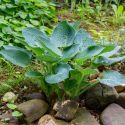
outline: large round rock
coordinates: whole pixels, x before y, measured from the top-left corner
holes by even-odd
[[[56,104],[59,106],[54,106],[53,110],[54,108],[56,112],[57,111],[55,115],[56,118],[65,120],[66,121],[70,121],[74,118],[79,106],[79,104],[75,101],[70,100],[66,100],[64,101],[59,104]]]
[[[17,109],[24,114],[28,123],[30,123],[38,119],[44,115],[47,111],[48,109],[48,105],[45,101],[38,99],[34,99],[29,101],[28,101],[21,104],[17,106]]]
[[[125,125],[125,110],[120,106],[114,103],[112,104],[111,104],[102,112],[100,120],[101,120],[102,125]]]
[[[104,109],[107,105],[112,103],[115,102],[119,95],[118,94],[116,90],[115,89],[115,88],[102,84],[99,84],[97,85],[92,88],[88,90],[85,96],[85,103],[87,107],[95,110],[96,109]]]

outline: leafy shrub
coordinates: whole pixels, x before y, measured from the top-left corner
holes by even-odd
[[[50,2],[46,2],[45,0],[0,0],[0,44],[2,44],[7,43],[5,44],[12,43],[18,43],[21,41],[23,41],[23,38],[21,32],[23,28],[28,27],[37,27],[42,30],[48,33],[50,33],[51,32],[51,22],[55,22],[57,21],[56,14],[55,6],[54,4]],[[48,28],[49,26],[50,28]],[[5,43],[2,43],[3,42]]]
[[[101,77],[100,77],[94,82],[90,81],[88,77],[92,74],[98,73],[98,67],[106,65],[107,66],[111,65],[120,61],[125,61],[125,56],[120,57],[116,55],[120,49],[120,46],[110,45],[100,45],[95,43],[87,32],[83,30],[76,30],[75,24],[70,24],[65,21],[61,21],[54,30],[51,37],[49,37],[44,33],[34,28],[25,28],[23,31],[23,35],[26,41],[27,46],[28,50],[13,46],[3,46],[3,48],[0,52],[1,55],[11,62],[22,67],[26,67],[30,62],[33,54],[43,65],[43,72],[34,71],[30,71],[26,73],[27,77],[38,79],[41,81],[42,90],[47,94],[45,95],[51,95],[55,91],[59,96],[62,92],[72,98],[77,97],[91,87],[99,82],[113,86],[119,84],[123,85],[125,80],[125,76],[122,75],[115,71],[109,70],[103,72]],[[32,52],[28,51],[31,50]]]

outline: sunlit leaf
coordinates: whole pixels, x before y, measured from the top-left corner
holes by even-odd
[[[62,60],[66,59],[64,60],[69,59],[75,56],[79,51],[79,45],[76,44],[75,46],[75,44],[73,45],[72,46],[67,48],[63,50],[63,53]]]
[[[54,30],[52,35],[50,39],[51,39],[51,41],[55,46],[60,47],[67,47],[72,45],[73,43],[74,38],[75,34],[75,31],[73,27],[69,24],[67,23],[69,22],[63,21],[62,22],[58,24],[56,28]]]
[[[111,86],[117,86],[122,85],[120,86],[125,86],[125,75],[123,75],[116,71],[110,70],[106,70],[108,71],[104,71],[101,78],[99,78],[100,83],[101,83]]]
[[[28,51],[24,49],[17,47],[11,47],[7,46],[7,47],[4,48],[6,49],[1,50],[0,53],[4,58],[16,65],[18,65],[22,67],[26,67],[30,62],[31,60],[31,56],[32,54]]]
[[[32,47],[41,47],[47,50],[49,50],[47,51],[51,53],[49,54],[59,55],[60,56],[63,54],[61,52],[55,45],[51,43],[50,39],[42,32],[34,28],[25,28],[23,31],[23,35],[25,38],[28,44]]]
[[[61,64],[57,66],[55,70],[55,74],[52,74],[45,77],[45,81],[48,83],[52,84],[59,83],[63,81],[69,77],[69,72],[71,69],[70,65],[68,64]]]
[[[108,58],[108,57],[99,56],[94,62],[94,64],[103,65],[110,65],[121,61],[125,61],[125,56],[119,57]]]
[[[86,48],[82,51],[76,55],[76,58],[88,58],[88,59],[97,55],[102,52],[102,50],[105,48],[101,46],[91,46],[87,48]]]
[[[82,50],[89,46],[95,45],[95,43],[91,37],[87,32],[83,30],[79,30],[76,34],[74,41],[75,44],[79,44],[81,49]]]

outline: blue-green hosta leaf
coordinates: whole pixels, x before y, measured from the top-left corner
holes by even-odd
[[[125,86],[125,75],[123,75],[116,71],[110,70],[106,70],[108,71],[104,71],[102,75],[102,78],[99,78],[100,83],[106,84],[110,86],[117,86],[122,85],[120,86]]]
[[[62,56],[62,54],[60,50],[53,44],[51,42],[49,38],[42,32],[34,28],[25,28],[23,31],[23,35],[26,40],[26,42],[27,42],[29,46],[34,47],[38,47],[46,49],[49,53],[50,51],[50,54],[58,56],[56,55],[61,56]]]
[[[113,56],[113,55],[117,54],[121,47],[119,46],[117,46],[111,51],[100,54],[100,56],[109,57]]]
[[[25,49],[15,46],[3,45],[4,49],[7,50],[20,50],[27,53],[30,57],[31,59],[32,55],[31,52],[30,52]]]
[[[39,45],[43,45],[42,46],[44,46],[44,47],[52,56],[57,56],[55,57],[60,58],[62,55],[62,53],[60,49],[59,49],[50,42],[51,43],[46,44],[45,47],[44,45],[45,44],[40,43]]]
[[[82,46],[80,47],[82,51],[83,48],[84,49],[89,46],[95,45],[95,44],[91,37],[87,32],[83,30],[79,30],[76,34],[74,41],[75,44],[79,44]]]
[[[73,27],[69,24],[67,23],[69,22],[63,21],[61,22],[60,22],[54,30],[52,35],[50,39],[51,39],[51,41],[55,46],[60,47],[67,47],[72,45],[73,44],[73,40],[75,35],[75,31]]]
[[[102,56],[99,56],[94,62],[94,64],[101,65],[108,65],[106,66],[111,65],[118,62],[123,61],[125,60],[125,56],[119,57],[110,58]]]
[[[63,81],[69,77],[69,72],[71,69],[70,65],[68,64],[61,64],[57,66],[55,70],[55,74],[49,75],[45,77],[45,81],[48,83],[52,84],[59,83]]]
[[[85,58],[89,58],[88,59],[93,57],[97,55],[103,51],[104,47],[100,46],[99,46],[93,45],[95,46],[90,46],[86,48],[81,52],[76,55],[76,59],[79,58],[83,58],[81,59]]]
[[[25,76],[31,78],[40,78],[41,77],[42,79],[42,74],[40,72],[34,71],[29,71],[25,73]]]
[[[40,40],[40,43],[42,41],[48,43],[50,41],[48,37],[42,32],[34,28],[33,28],[27,27],[29,28],[24,28],[22,32],[23,35],[28,45],[32,47],[37,47],[37,46]]]
[[[30,63],[31,59],[31,53],[26,50],[23,49],[18,47],[11,47],[9,48],[10,47],[6,48],[0,51],[0,54],[6,59],[16,65],[18,65],[22,67],[25,67]]]
[[[79,45],[77,44],[75,44],[70,47],[64,49],[63,51],[63,55],[62,60],[70,59],[71,58],[75,56],[79,51]]]

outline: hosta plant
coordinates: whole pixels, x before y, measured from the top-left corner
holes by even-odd
[[[36,71],[30,71],[26,73],[26,76],[32,78],[41,80],[41,85],[42,89],[46,94],[48,96],[55,93],[61,97],[66,95],[72,98],[78,97],[82,93],[89,89],[91,87],[98,83],[102,83],[107,84],[112,86],[119,85],[124,85],[125,80],[125,76],[115,71],[109,70],[104,71],[101,76],[94,81],[96,82],[92,82],[89,78],[90,75],[98,73],[98,67],[103,66],[107,66],[111,65],[120,61],[125,61],[125,56],[119,57],[118,53],[120,49],[120,46],[110,45],[100,45],[94,42],[88,33],[82,29],[78,30],[77,29],[75,24],[71,24],[65,21],[61,21],[55,28],[51,36],[49,37],[44,33],[34,28],[25,28],[22,32],[26,42],[25,45],[27,49],[23,49],[15,46],[3,46],[3,48],[0,52],[1,55],[9,61],[19,66],[24,67],[30,64],[31,60],[32,60],[32,56],[41,62],[43,67],[42,72]]]

